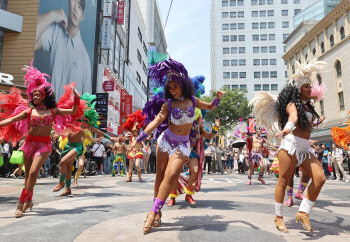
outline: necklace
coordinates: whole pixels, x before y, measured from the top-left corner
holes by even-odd
[[[183,98],[185,97],[181,96],[178,98],[173,100],[178,101],[183,101],[185,99]]]
[[[39,110],[46,109],[47,109],[45,105],[41,105],[34,107]]]

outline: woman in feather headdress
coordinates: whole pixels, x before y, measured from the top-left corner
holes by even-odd
[[[288,232],[283,220],[283,201],[286,188],[293,175],[296,166],[298,163],[302,170],[312,178],[312,181],[307,192],[306,197],[302,200],[299,211],[296,215],[296,220],[302,222],[304,228],[312,232],[313,230],[309,220],[309,215],[316,200],[325,181],[325,178],[322,167],[315,156],[310,146],[310,136],[314,126],[314,121],[320,118],[313,107],[310,102],[311,94],[311,86],[316,74],[326,68],[326,63],[314,60],[309,65],[301,65],[297,62],[296,73],[287,79],[288,84],[284,88],[279,95],[276,102],[270,94],[263,92],[258,92],[251,101],[250,104],[254,106],[253,112],[257,121],[257,125],[263,125],[270,136],[282,137],[281,145],[278,152],[279,164],[279,179],[275,191],[275,221],[277,229],[283,232]]]
[[[45,75],[32,66],[24,68],[26,72],[24,78],[27,89],[27,94],[31,108],[28,106],[27,101],[22,98],[20,90],[16,88],[12,88],[9,95],[0,94],[0,109],[4,111],[0,115],[0,139],[11,141],[15,145],[22,137],[26,135],[25,144],[19,149],[24,151],[24,163],[26,171],[25,184],[25,188],[23,188],[15,214],[16,217],[22,217],[24,212],[29,208],[32,209],[33,205],[32,199],[33,195],[33,191],[38,175],[40,169],[45,162],[52,150],[50,135],[53,125],[57,133],[65,132],[65,129],[74,129],[75,120],[81,116],[83,108],[86,107],[85,103],[80,101],[80,96],[72,84],[65,87],[66,91],[57,104],[51,84],[46,81]],[[74,98],[71,98],[72,94],[74,94]]]
[[[143,229],[144,233],[150,233],[155,220],[160,222],[160,211],[179,176],[183,167],[188,160],[191,151],[189,137],[195,116],[195,108],[207,110],[211,110],[218,106],[222,97],[225,92],[219,90],[216,97],[212,103],[206,103],[195,97],[192,82],[188,75],[187,71],[183,65],[175,60],[170,59],[155,65],[150,69],[149,74],[152,80],[164,87],[164,99],[156,98],[147,103],[143,111],[146,115],[146,124],[148,124],[144,131],[129,145],[129,152],[136,145],[144,140],[156,129],[162,132],[158,139],[156,164],[157,170],[154,191],[154,203],[151,211],[147,216]]]

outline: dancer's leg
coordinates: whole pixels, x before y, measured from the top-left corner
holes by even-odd
[[[84,165],[85,158],[84,156],[80,156],[79,159],[79,165],[75,175],[74,184],[74,186],[78,187],[78,182],[77,182],[82,172]]]
[[[294,178],[293,174],[288,185],[286,189],[287,189],[287,196],[288,196],[287,200],[284,204],[284,205],[289,207],[293,205],[293,197],[292,199],[293,194]]]
[[[265,182],[262,178],[264,174],[265,168],[265,164],[264,159],[260,159],[260,171],[258,180],[261,181],[262,184],[265,184]]]
[[[64,192],[60,194],[60,196],[64,196],[72,194],[71,193],[71,182],[72,170],[73,164],[75,160],[75,156],[71,161],[68,162],[66,166],[67,170],[67,173],[65,183],[66,187]]]
[[[138,176],[140,182],[141,180],[142,182],[141,173],[141,158],[136,158],[136,162],[135,163]]]
[[[28,179],[26,180],[25,189],[28,191],[32,191],[36,183],[39,172],[41,168],[45,162],[48,157],[50,153],[48,152],[43,152],[45,153],[41,153],[40,155],[33,158],[33,161],[29,170],[28,171]],[[27,172],[27,169],[26,170]]]
[[[70,162],[75,160],[75,158],[78,154],[78,153],[75,149],[71,149],[64,157],[63,156],[60,162],[60,178],[58,183],[54,189],[51,191],[55,192],[60,190],[64,187],[67,174],[68,168],[67,164]]]
[[[155,199],[158,195],[159,188],[161,183],[163,182],[165,171],[167,167],[169,157],[167,152],[162,152],[157,146],[156,159],[156,177],[154,185],[154,197]]]
[[[135,159],[129,159],[128,174],[128,180],[127,178],[126,182],[130,182],[132,181],[133,167]]]
[[[252,160],[249,160],[249,165],[248,176],[248,180],[247,184],[249,185],[251,184],[251,180],[254,168],[254,164]]]

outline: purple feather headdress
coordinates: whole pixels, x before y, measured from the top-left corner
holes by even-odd
[[[186,69],[183,64],[172,59],[170,59],[160,62],[153,66],[149,69],[149,75],[151,79],[151,80],[155,82],[156,86],[165,86],[165,81],[169,78],[170,80],[179,82],[181,87],[185,84],[187,85],[192,82],[190,78],[188,77],[188,73]]]

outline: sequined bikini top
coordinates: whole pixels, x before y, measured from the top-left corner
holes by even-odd
[[[55,121],[55,117],[53,109],[50,109],[51,113],[50,115],[38,116],[31,116],[32,109],[30,109],[28,113],[28,121],[29,127],[39,126],[41,127],[48,126],[54,123]]]
[[[169,116],[171,123],[177,125],[192,124],[195,118],[195,109],[196,103],[194,97],[192,97],[193,104],[194,105],[187,108],[187,109],[171,108],[171,102],[170,98],[168,101],[169,105]]]
[[[309,122],[312,122],[313,120],[312,113],[310,112],[305,112],[306,115]]]

